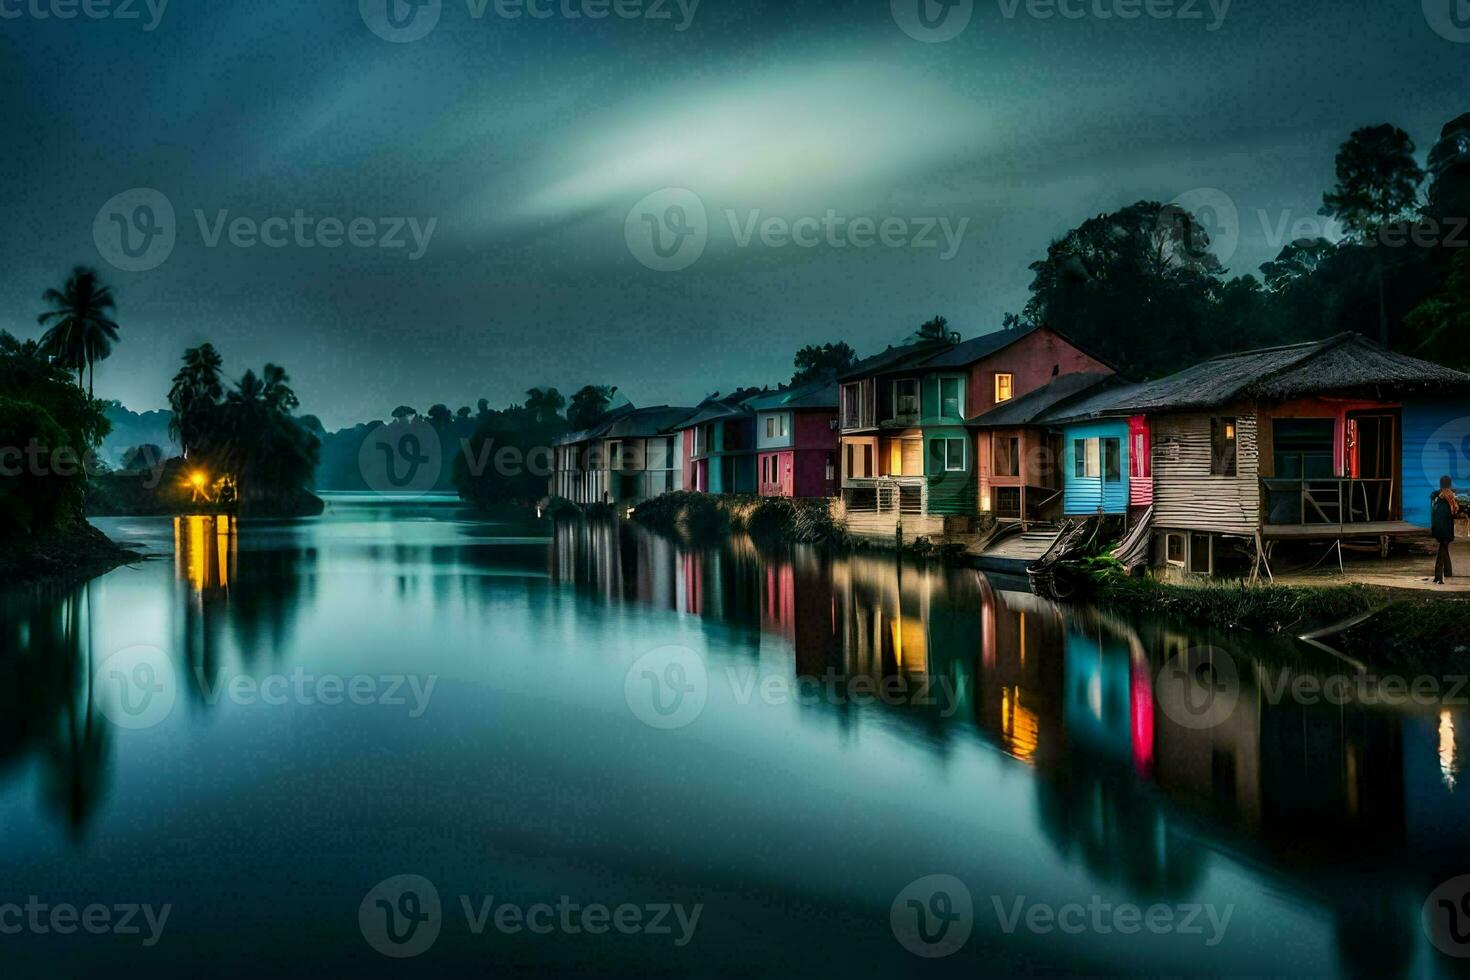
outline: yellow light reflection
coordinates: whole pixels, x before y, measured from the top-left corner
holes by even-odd
[[[176,570],[197,592],[228,587],[236,542],[233,519],[226,515],[213,516],[191,516],[175,519]]]
[[[1005,750],[1014,757],[1029,764],[1033,762],[1037,750],[1039,727],[1037,715],[1021,703],[1021,690],[1017,685],[1001,688],[1001,728]]]
[[[1454,723],[1451,709],[1442,708],[1439,720],[1439,762],[1443,780],[1447,788],[1453,791],[1457,783],[1458,770]]]

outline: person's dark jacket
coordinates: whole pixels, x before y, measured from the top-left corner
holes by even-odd
[[[1451,491],[1441,491],[1433,495],[1431,515],[1431,533],[1436,540],[1444,542],[1454,541],[1454,522],[1458,507]]]

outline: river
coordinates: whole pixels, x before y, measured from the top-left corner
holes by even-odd
[[[1470,715],[1452,677],[1418,697],[1371,686],[1334,654],[1299,642],[1219,634],[1038,600],[1019,583],[881,554],[832,556],[799,548],[763,550],[744,540],[698,549],[630,526],[502,524],[471,518],[453,500],[334,495],[320,519],[235,525],[222,518],[97,520],[104,531],[155,556],[81,585],[0,591],[4,713],[0,749],[0,948],[13,975],[71,975],[105,966],[220,975],[490,972],[534,968],[543,975],[979,975],[1017,972],[1439,975],[1456,965],[1420,917],[1435,888],[1470,870]]]

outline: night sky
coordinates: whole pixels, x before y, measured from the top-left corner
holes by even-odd
[[[444,0],[431,31],[396,43],[381,0],[172,0],[159,17],[135,0],[132,19],[38,17],[82,0],[0,0],[0,209],[8,244],[0,286],[0,328],[35,337],[40,293],[78,263],[96,265],[117,290],[124,341],[97,373],[97,392],[139,410],[162,407],[181,349],[208,339],[222,349],[231,376],[271,359],[289,368],[306,410],[333,427],[385,416],[396,404],[508,404],[533,384],[616,383],[636,404],[691,403],[715,389],[784,379],[799,345],[844,339],[866,354],[939,312],[967,336],[990,331],[1027,300],[1028,264],[1083,218],[1142,199],[1212,202],[1223,192],[1238,211],[1238,240],[1216,221],[1231,272],[1251,272],[1301,230],[1312,230],[1337,146],[1355,127],[1389,121],[1411,132],[1423,157],[1446,120],[1469,109],[1470,37],[1443,13],[1455,1],[1234,0],[1220,19],[1221,0],[1137,3],[1138,18],[1102,17],[1130,0],[1065,0],[1075,17],[1036,17],[1056,6],[983,0],[947,11],[925,0],[941,34],[970,18],[951,40],[918,41],[913,0],[801,3],[659,3],[658,17],[630,17],[658,0],[620,0],[605,19],[566,18],[599,0],[542,0],[550,18],[502,17],[476,0]],[[137,236],[167,217],[112,198],[137,187],[157,190],[175,211],[173,251],[152,269],[123,271],[113,213]],[[286,224],[299,209],[307,219],[357,220],[358,244],[304,247]],[[703,253],[673,272],[648,248],[644,214]],[[796,244],[745,230],[772,215],[810,230],[830,212],[844,223]],[[429,27],[435,11],[397,8],[408,35]],[[854,218],[890,229],[865,248]],[[254,227],[284,246],[245,246]],[[250,220],[233,242],[220,217]],[[953,256],[941,228],[963,231]],[[165,249],[164,234],[130,241]]]

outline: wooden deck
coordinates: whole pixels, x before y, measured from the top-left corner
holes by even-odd
[[[1403,521],[1380,521],[1376,522],[1354,522],[1339,524],[1304,524],[1264,525],[1261,529],[1261,536],[1267,540],[1329,540],[1362,537],[1401,537],[1428,536],[1429,531],[1425,528]]]

